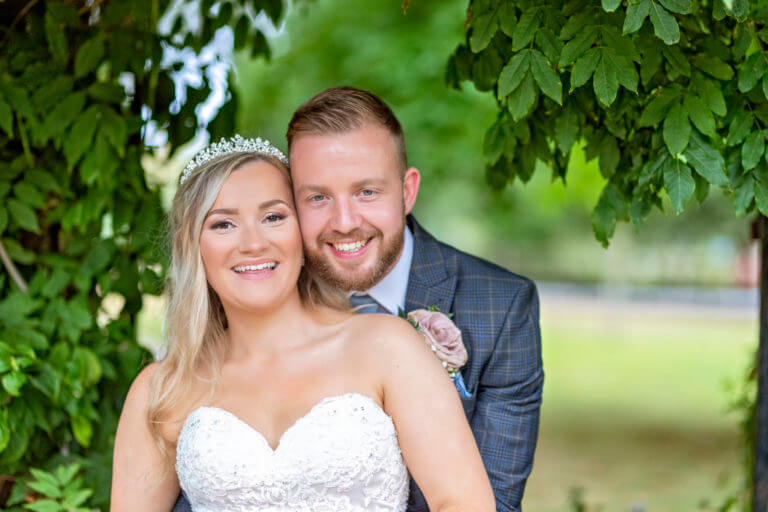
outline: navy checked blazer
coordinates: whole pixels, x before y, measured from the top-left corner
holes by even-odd
[[[408,222],[414,236],[414,251],[406,297],[406,311],[437,306],[443,312],[454,313],[452,318],[460,329],[469,356],[467,364],[461,371],[466,385],[474,397],[462,400],[463,407],[475,437],[495,495],[498,512],[519,511],[526,480],[531,471],[537,438],[543,379],[539,322],[539,306],[537,290],[532,281],[479,258],[469,255],[436,240],[409,215]],[[408,512],[428,512],[425,498],[412,479]]]
[[[414,251],[406,297],[406,311],[436,306],[443,312],[454,313],[452,318],[460,329],[469,357],[462,371],[464,380],[473,397],[462,401],[465,413],[473,431],[494,491],[498,512],[519,511],[525,483],[531,470],[537,437],[543,378],[540,340],[538,295],[533,282],[486,261],[464,253],[436,240],[409,215],[408,222],[414,236]],[[418,487],[412,479],[407,512],[425,512],[429,509]],[[189,512],[191,508],[182,491],[173,512]]]

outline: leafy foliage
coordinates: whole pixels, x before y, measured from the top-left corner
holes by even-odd
[[[681,212],[694,200],[704,202],[711,186],[722,187],[730,196],[737,216],[756,210],[768,215],[768,163],[766,159],[766,124],[768,120],[768,64],[765,47],[768,42],[768,7],[759,2],[719,0],[471,0],[468,11],[465,38],[448,61],[446,79],[456,89],[463,80],[471,80],[479,90],[493,91],[498,103],[498,118],[487,132],[484,143],[487,183],[500,190],[517,178],[527,183],[541,161],[553,170],[553,178],[565,181],[572,146],[583,139],[588,160],[596,157],[606,183],[592,216],[595,235],[606,247],[618,221],[631,221],[639,227],[654,207],[663,209],[663,193],[667,196],[675,212]]]
[[[283,13],[280,0],[256,2],[185,2],[181,9],[201,19],[200,30],[190,30],[179,12],[173,20],[173,28],[160,33],[157,22],[170,3],[165,0],[133,0],[97,2],[51,0],[43,2],[7,2],[0,17],[0,228],[0,252],[6,272],[0,273],[0,476],[0,507],[22,503],[28,490],[50,497],[24,506],[33,510],[79,510],[87,500],[94,507],[108,503],[112,445],[119,412],[129,383],[150,355],[136,343],[136,319],[144,294],[158,294],[164,277],[164,254],[158,249],[163,215],[158,192],[146,184],[140,158],[145,149],[144,129],[150,119],[165,131],[172,150],[192,138],[200,127],[194,109],[211,93],[208,83],[187,92],[187,102],[175,105],[173,68],[162,65],[163,47],[190,47],[199,53],[221,26],[234,26],[237,48],[252,47],[255,56],[269,51],[262,34],[252,26],[252,18],[262,10],[275,20]],[[227,103],[208,127],[214,136],[233,131],[234,98]],[[82,489],[77,467],[61,465],[81,460],[90,489]],[[27,467],[57,468],[53,474],[34,469],[30,481]]]

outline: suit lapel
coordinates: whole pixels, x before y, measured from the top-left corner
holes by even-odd
[[[456,262],[455,257],[445,257],[437,241],[418,224],[413,217],[409,216],[408,223],[414,237],[414,253],[410,271],[406,296],[406,313],[415,309],[428,308],[434,306],[438,307],[441,312],[448,313],[451,309],[456,283]]]

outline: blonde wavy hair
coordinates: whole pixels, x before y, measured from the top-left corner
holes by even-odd
[[[239,152],[221,156],[194,169],[191,174],[179,187],[174,198],[169,218],[171,258],[166,287],[169,297],[169,303],[166,311],[164,336],[167,347],[166,355],[157,363],[152,376],[147,413],[151,431],[162,453],[167,455],[169,447],[160,433],[160,424],[178,421],[169,417],[174,408],[181,402],[194,379],[203,379],[211,384],[210,390],[212,394],[228,349],[226,335],[227,321],[221,301],[207,281],[200,251],[200,237],[206,214],[212,207],[225,181],[232,172],[250,161],[266,161],[281,172],[290,186],[291,180],[288,168],[277,158],[262,154]],[[348,301],[345,295],[316,277],[308,266],[303,266],[297,284],[303,304],[308,308],[327,307],[339,310],[349,310]]]

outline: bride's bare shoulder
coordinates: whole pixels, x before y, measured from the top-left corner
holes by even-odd
[[[350,321],[349,333],[354,345],[364,348],[366,352],[380,356],[392,351],[400,353],[421,349],[423,342],[415,328],[406,320],[393,315],[377,314],[357,314]]]

